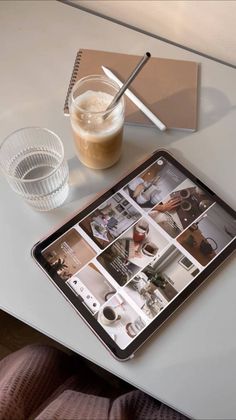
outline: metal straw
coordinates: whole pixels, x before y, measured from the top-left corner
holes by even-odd
[[[125,91],[131,83],[136,77],[142,68],[150,58],[151,56],[152,55],[148,52],[147,51],[135,68],[126,81],[114,97],[112,101],[106,110],[106,112],[112,109],[113,109],[114,106],[119,100],[124,93]],[[109,113],[105,115],[105,119],[109,114]]]

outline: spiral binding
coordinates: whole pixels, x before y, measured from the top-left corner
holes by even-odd
[[[77,79],[78,72],[82,54],[82,50],[79,50],[76,56],[76,58],[74,64],[70,81],[66,97],[65,102],[64,109],[64,113],[65,115],[69,115],[69,98],[73,87]]]

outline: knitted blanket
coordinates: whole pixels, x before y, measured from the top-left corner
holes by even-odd
[[[48,420],[135,420],[186,420],[186,417],[154,399],[142,392],[131,387],[128,391],[118,386],[114,386],[92,370],[81,359],[75,363],[71,357],[52,347],[39,345],[31,345],[11,354],[0,361],[0,420],[23,420],[27,419]]]

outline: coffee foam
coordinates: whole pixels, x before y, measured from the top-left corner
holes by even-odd
[[[113,96],[105,92],[88,90],[76,98],[75,102],[77,106],[78,106],[83,110],[87,112],[104,112],[112,101],[113,100]]]
[[[113,100],[113,96],[105,92],[89,90],[77,97],[71,107],[71,121],[74,131],[84,138],[89,137],[89,141],[97,141],[100,137],[104,141],[116,132],[121,129],[123,124],[122,105],[120,102],[105,120],[101,114],[104,113],[112,101]],[[83,111],[86,112],[86,116],[83,115]]]

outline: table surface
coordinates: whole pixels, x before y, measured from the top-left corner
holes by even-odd
[[[236,291],[235,275],[236,263],[234,255],[204,284],[137,354],[133,360],[124,363],[116,361],[108,352],[57,290],[35,264],[30,256],[30,248],[51,229],[94,197],[97,192],[110,186],[137,161],[160,146],[170,151],[193,171],[231,206],[236,207],[235,181],[236,169],[235,161],[236,149],[235,133],[236,107],[235,69],[223,65],[98,17],[57,2],[0,1],[1,62],[0,70],[1,88],[0,138],[23,126],[44,126],[58,133],[64,141],[66,156],[69,161],[71,190],[68,200],[63,207],[48,213],[36,213],[16,196],[1,175],[0,180],[1,203],[0,208],[1,256],[0,305],[2,309],[155,397],[191,417],[209,419],[235,419],[236,411],[235,387],[236,381],[235,295]],[[199,130],[194,133],[179,131],[160,132],[154,128],[127,126],[125,130],[124,153],[119,163],[109,170],[96,172],[82,166],[74,156],[69,120],[63,116],[63,105],[76,51],[81,47],[139,54],[149,49],[154,56],[199,61],[201,65],[199,108]]]

